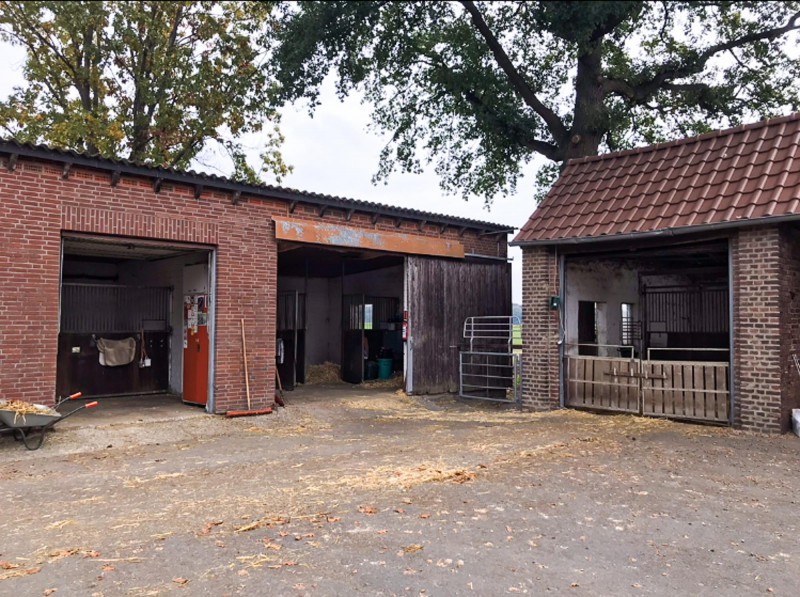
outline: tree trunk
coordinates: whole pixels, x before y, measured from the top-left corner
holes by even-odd
[[[574,118],[568,140],[562,148],[563,159],[566,160],[597,155],[600,143],[608,131],[609,127],[609,117],[604,104],[605,95],[602,85],[602,71],[601,40],[591,41],[589,46],[583,54],[579,56],[577,64],[576,87]]]

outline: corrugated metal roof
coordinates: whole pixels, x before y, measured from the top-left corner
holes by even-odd
[[[437,224],[471,228],[491,232],[512,231],[514,227],[483,221],[382,204],[360,200],[264,184],[257,185],[239,182],[226,177],[193,171],[153,167],[145,164],[123,159],[111,159],[68,150],[59,149],[43,145],[20,143],[14,140],[0,140],[0,153],[24,156],[62,163],[72,163],[86,167],[160,179],[181,184],[199,185],[206,189],[215,189],[241,193],[250,196],[287,200],[392,217],[399,217]]]
[[[553,244],[578,240],[609,239],[628,235],[651,234],[687,229],[761,223],[800,216],[800,112],[789,116],[639,149],[570,161],[546,197],[511,244]]]

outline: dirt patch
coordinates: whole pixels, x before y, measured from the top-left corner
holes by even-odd
[[[800,481],[792,472],[800,456],[800,442],[794,437],[764,438],[724,429],[627,416],[602,416],[573,411],[536,414],[443,398],[398,396],[391,391],[337,385],[286,393],[289,406],[267,416],[229,420],[200,413],[173,421],[120,422],[59,432],[39,452],[27,453],[12,441],[0,442],[0,500],[13,506],[14,517],[0,518],[0,593],[25,594],[150,595],[186,592],[193,594],[258,594],[266,586],[281,595],[574,593],[579,594],[691,594],[718,592],[793,594],[800,569],[796,502]]]

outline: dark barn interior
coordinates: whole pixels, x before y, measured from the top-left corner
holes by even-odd
[[[279,245],[278,274],[278,312],[277,339],[283,350],[278,350],[278,368],[282,384],[288,389],[306,380],[306,372],[309,366],[331,363],[341,366],[341,379],[351,383],[402,373],[404,365],[404,350],[401,336],[404,289],[404,256],[354,248],[322,247],[282,241]]]

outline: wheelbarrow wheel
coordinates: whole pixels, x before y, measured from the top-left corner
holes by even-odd
[[[38,436],[35,431],[32,435],[29,430],[28,434],[22,429],[14,429],[14,436],[18,441],[22,441],[28,451],[38,450],[43,444],[45,436],[46,428],[43,428],[38,431]]]

